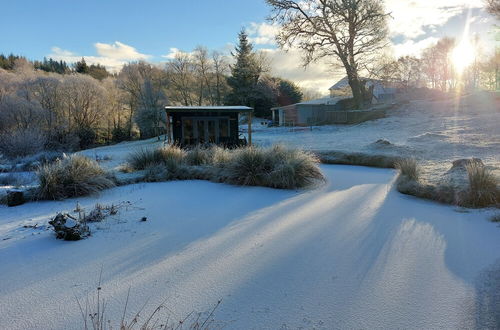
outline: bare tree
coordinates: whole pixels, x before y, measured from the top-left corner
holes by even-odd
[[[128,93],[130,111],[129,124],[129,135],[131,135],[132,123],[133,118],[138,119],[142,125],[141,129],[144,136],[152,135],[149,130],[154,127],[155,134],[159,137],[159,127],[162,117],[161,118],[162,106],[167,102],[164,91],[167,81],[165,73],[160,69],[152,65],[145,62],[139,62],[125,65],[119,75],[119,86]]]
[[[223,94],[227,93],[228,86],[225,77],[229,70],[229,65],[227,60],[225,56],[221,53],[217,51],[213,51],[211,56],[212,58],[213,67],[215,79],[215,83],[214,87],[215,91],[214,102],[215,105],[222,105],[222,100]]]
[[[498,19],[500,19],[500,0],[485,0],[486,7],[487,11],[493,15]]]
[[[181,52],[175,55],[174,59],[167,63],[166,69],[168,74],[168,80],[170,83],[170,89],[173,94],[171,94],[171,99],[176,100],[186,106],[193,105],[192,92],[194,69],[194,65],[189,54]]]
[[[205,47],[199,46],[193,51],[193,60],[195,68],[196,76],[196,80],[199,86],[198,105],[202,106],[204,97],[208,98],[208,103],[213,104],[214,102],[212,92],[212,76],[211,72],[213,71],[212,67],[213,63],[211,61],[209,56],[208,51]]]
[[[97,80],[89,76],[78,74],[66,77],[63,81],[64,104],[69,118],[69,123],[70,129],[75,131],[82,130],[90,130],[95,129],[100,120],[103,115],[102,109],[105,105],[106,99],[106,94],[104,89]]]
[[[455,45],[455,39],[446,37],[441,39],[435,44],[425,49],[422,54],[422,58],[423,70],[431,84],[431,88],[438,88],[445,92],[456,85],[456,81],[451,61],[450,55]]]
[[[334,58],[340,60],[346,72],[353,95],[355,106],[362,107],[366,98],[366,90],[358,73],[370,62],[370,57],[385,46],[388,32],[386,20],[389,15],[385,12],[382,0],[304,0],[300,1],[284,0],[265,0],[272,8],[273,13],[270,19],[282,26],[276,39],[281,47],[297,47],[303,50],[305,55],[304,60],[305,65],[321,58]]]

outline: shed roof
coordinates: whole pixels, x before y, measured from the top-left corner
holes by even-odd
[[[253,108],[245,106],[166,106],[165,109],[168,112],[249,112],[253,111]]]

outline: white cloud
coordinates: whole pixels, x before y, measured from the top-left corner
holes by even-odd
[[[118,41],[111,44],[99,43],[94,44],[96,51],[99,56],[92,56],[80,55],[73,52],[56,47],[51,48],[52,53],[47,56],[56,60],[62,60],[71,63],[77,62],[83,57],[88,64],[100,64],[105,66],[109,70],[113,72],[119,71],[124,64],[132,61],[145,60],[152,56],[140,53],[133,47],[122,43]]]
[[[137,51],[134,47],[124,44],[118,41],[114,41],[116,42],[112,44],[100,43],[95,43],[94,45],[98,54],[102,57],[111,58],[113,59],[129,61],[134,60],[145,60],[149,58],[149,55],[142,54]]]
[[[178,48],[170,48],[168,53],[164,55],[161,55],[161,57],[168,59],[174,59],[177,54],[182,53]]]
[[[258,23],[253,22],[247,27],[247,31],[249,36],[249,41],[255,44],[260,45],[275,45],[275,37],[279,30],[279,25],[264,23],[266,22]]]
[[[389,26],[392,36],[403,36],[407,38],[415,38],[425,34],[425,29],[432,29],[445,24],[453,17],[460,14],[469,8],[480,8],[484,6],[482,0],[390,0],[386,0],[386,9],[391,13],[392,19],[389,19]]]
[[[345,72],[341,69],[334,71],[332,65],[323,60],[311,64],[304,68],[302,64],[302,55],[299,50],[293,49],[286,51],[274,48],[272,49],[262,49],[269,59],[271,63],[271,75],[278,76],[293,81],[303,88],[314,90],[324,94],[328,94],[328,88],[340,79],[345,76]]]
[[[435,37],[429,37],[419,41],[415,41],[410,39],[405,41],[401,43],[393,44],[392,48],[393,48],[394,55],[396,58],[399,57],[409,55],[418,57],[421,53],[422,50],[436,43],[440,39]]]

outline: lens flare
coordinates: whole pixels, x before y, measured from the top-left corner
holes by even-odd
[[[473,46],[467,38],[463,38],[460,42],[454,49],[451,56],[453,65],[455,69],[458,73],[461,73],[474,62],[475,56],[475,51]]]

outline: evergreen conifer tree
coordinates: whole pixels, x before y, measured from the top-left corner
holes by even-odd
[[[257,92],[257,85],[261,73],[252,45],[248,40],[248,36],[243,29],[239,34],[239,43],[236,47],[235,52],[231,55],[236,59],[235,64],[231,66],[231,75],[228,79],[228,85],[233,89],[226,99],[226,104],[237,105],[244,105],[253,107],[254,105]]]

